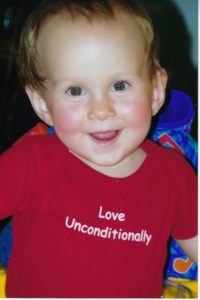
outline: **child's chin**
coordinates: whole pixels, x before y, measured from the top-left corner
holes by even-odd
[[[99,157],[101,158],[92,159],[89,161],[93,164],[99,167],[113,167],[117,165],[121,160],[116,158],[115,159],[112,157]]]

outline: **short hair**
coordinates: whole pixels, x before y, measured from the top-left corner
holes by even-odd
[[[73,20],[83,17],[89,22],[95,22],[95,20],[115,20],[116,14],[118,12],[124,12],[134,17],[137,21],[142,31],[146,48],[148,61],[149,73],[152,78],[160,67],[158,57],[158,39],[157,39],[154,31],[152,22],[146,10],[135,0],[45,0],[30,14],[25,23],[20,36],[19,41],[17,60],[19,75],[23,86],[30,84],[35,88],[44,87],[45,76],[42,72],[42,68],[37,47],[37,43],[41,30],[47,21],[57,16],[67,16]]]

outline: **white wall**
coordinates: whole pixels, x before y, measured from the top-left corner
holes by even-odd
[[[169,0],[174,3],[181,12],[185,20],[187,28],[191,38],[191,44],[192,42],[191,49],[191,58],[193,63],[196,68],[198,64],[198,0]]]

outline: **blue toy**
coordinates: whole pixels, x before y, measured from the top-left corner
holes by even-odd
[[[158,143],[166,147],[173,148],[183,154],[193,166],[197,170],[197,161],[198,153],[197,144],[193,138],[189,135],[194,117],[194,110],[192,101],[190,97],[186,94],[180,91],[176,90],[171,90],[170,94],[170,98],[167,106],[165,110],[159,115],[157,127],[155,129],[154,133],[151,138]]]
[[[165,111],[159,115],[158,119],[158,123],[153,135],[152,138],[154,141],[164,146],[169,148],[173,148],[184,155],[192,165],[195,170],[197,169],[197,150],[197,144],[193,138],[189,135],[194,117],[194,110],[191,98],[186,94],[180,91],[176,90],[171,90],[169,102]],[[197,265],[192,262],[184,253],[177,243],[173,239],[170,244],[169,252],[169,256],[164,275],[165,278],[181,278],[193,280],[197,280]]]

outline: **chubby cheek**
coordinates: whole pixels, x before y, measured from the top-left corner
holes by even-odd
[[[56,130],[56,131],[61,133],[62,134],[66,134],[75,133],[80,131],[82,126],[82,114],[77,109],[73,108],[61,108],[59,109],[57,108],[53,110],[53,123]]]
[[[127,103],[125,107],[121,109],[121,111],[123,114],[124,121],[125,121],[127,125],[131,127],[134,126],[141,127],[139,126],[145,127],[149,127],[151,120],[152,115],[151,108],[150,104],[145,101],[136,101],[131,102]]]

